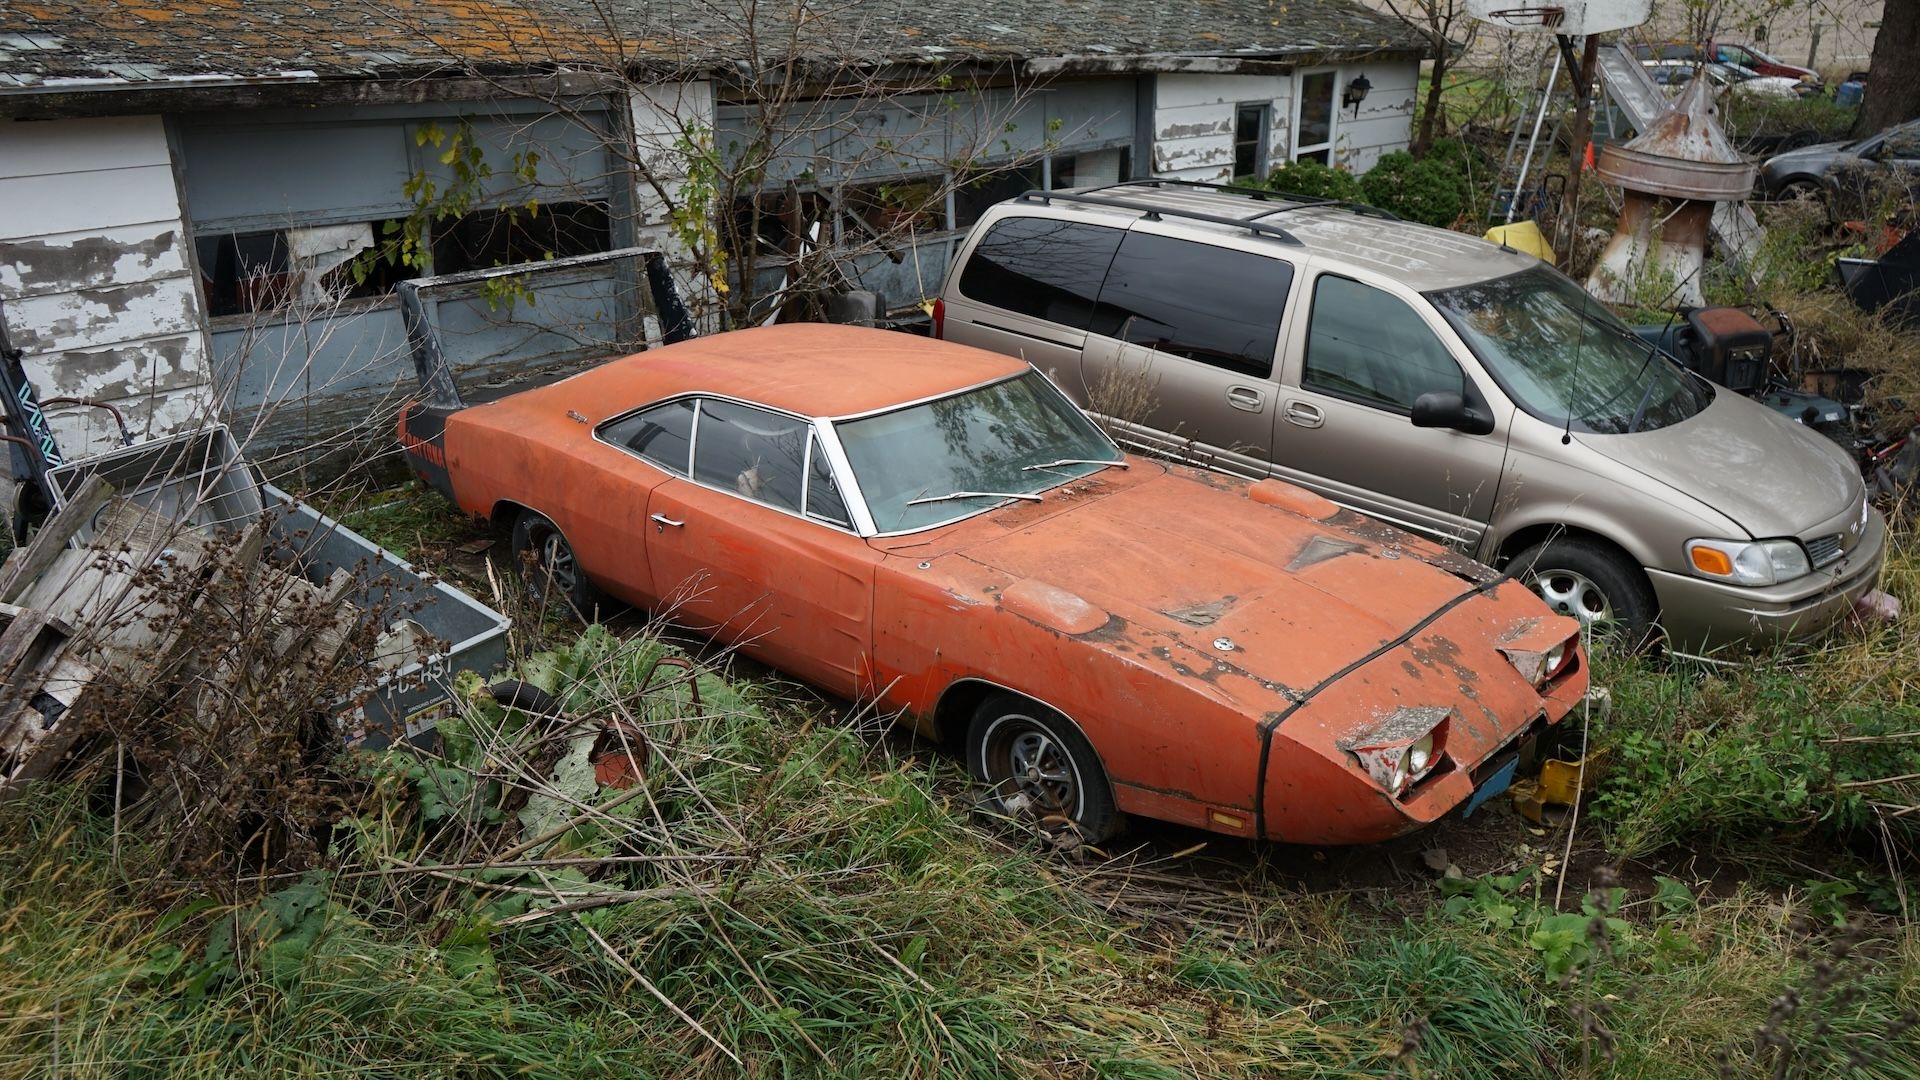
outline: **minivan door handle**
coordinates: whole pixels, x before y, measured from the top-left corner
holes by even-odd
[[[1319,407],[1305,402],[1297,401],[1289,401],[1282,412],[1287,421],[1302,427],[1319,428],[1324,422],[1324,414]]]
[[[1264,393],[1257,388],[1240,385],[1228,387],[1226,394],[1229,404],[1238,409],[1251,412],[1261,412],[1264,405]]]

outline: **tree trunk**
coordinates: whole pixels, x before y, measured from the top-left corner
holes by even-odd
[[[1443,82],[1448,66],[1448,60],[1444,43],[1437,49],[1432,69],[1431,78],[1411,152],[1415,158],[1424,157],[1436,136],[1436,123],[1442,106]]]
[[[1908,1],[1885,3],[1880,27],[1876,34],[1870,62],[1871,79],[1856,127],[1857,134],[1866,135],[1920,115],[1920,79],[1913,74],[1920,69],[1920,3]]]

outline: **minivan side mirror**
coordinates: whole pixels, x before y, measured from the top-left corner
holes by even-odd
[[[1493,418],[1487,413],[1469,404],[1462,393],[1455,391],[1436,391],[1421,394],[1412,405],[1411,421],[1414,427],[1452,429],[1475,435],[1490,434],[1494,429]]]

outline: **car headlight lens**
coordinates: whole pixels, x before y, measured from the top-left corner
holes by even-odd
[[[1443,718],[1439,723],[1412,741],[1385,745],[1350,747],[1350,751],[1370,776],[1391,795],[1399,795],[1412,783],[1432,771],[1439,760],[1447,721]]]
[[[1787,539],[1747,542],[1703,539],[1690,541],[1686,546],[1687,561],[1691,570],[1699,576],[1750,586],[1764,586],[1792,580],[1811,572],[1811,565],[1803,547],[1795,540]]]

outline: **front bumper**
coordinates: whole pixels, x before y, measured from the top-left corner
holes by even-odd
[[[1700,652],[1742,645],[1759,645],[1812,636],[1848,616],[1856,600],[1876,585],[1886,558],[1886,524],[1878,511],[1871,513],[1861,540],[1836,564],[1791,582],[1764,588],[1748,588],[1650,568],[1648,572],[1660,605],[1660,623],[1670,645],[1683,651]]]

